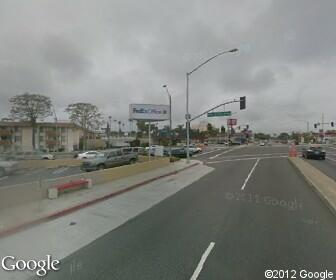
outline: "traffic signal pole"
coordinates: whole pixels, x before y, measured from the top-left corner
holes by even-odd
[[[233,103],[240,102],[240,100],[234,99],[234,100],[223,103],[214,107],[210,109],[209,109],[201,114],[198,115],[193,118],[192,118],[188,121],[190,122],[202,116],[215,109],[221,106],[225,106],[225,105]]]

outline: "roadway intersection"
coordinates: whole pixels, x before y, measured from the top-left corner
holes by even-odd
[[[335,217],[300,175],[287,160],[288,145],[259,147],[255,146],[242,147],[235,150],[218,149],[196,157],[215,170],[136,217],[64,259],[61,272],[49,274],[48,279],[162,279],[265,279],[264,274],[266,269],[303,270],[316,272],[328,270],[336,273],[336,222]],[[330,164],[331,160],[326,160],[325,165]]]

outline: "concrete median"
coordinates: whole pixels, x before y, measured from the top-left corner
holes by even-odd
[[[9,186],[0,188],[0,210],[3,209],[37,201],[47,198],[48,194],[48,188],[54,185],[84,178],[85,179],[92,179],[93,185],[96,185],[123,178],[149,171],[169,165],[169,158],[162,158],[146,162],[136,163],[136,164],[117,167],[104,170],[67,176],[54,179],[44,180]]]
[[[336,216],[336,181],[329,177],[319,170],[307,162],[299,158],[295,157],[289,157],[288,159],[292,164],[303,176],[306,181],[312,186],[314,190],[325,203]]]

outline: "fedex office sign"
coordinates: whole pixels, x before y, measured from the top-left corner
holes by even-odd
[[[130,104],[129,111],[130,115],[130,119],[137,120],[159,121],[168,120],[169,118],[169,106],[167,105],[144,104],[143,104]]]

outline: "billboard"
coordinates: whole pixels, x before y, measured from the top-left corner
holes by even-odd
[[[129,118],[133,120],[138,120],[157,121],[161,121],[168,120],[169,118],[169,105],[144,104],[130,104],[129,107]]]
[[[228,119],[227,121],[227,125],[232,126],[237,125],[237,119]]]

